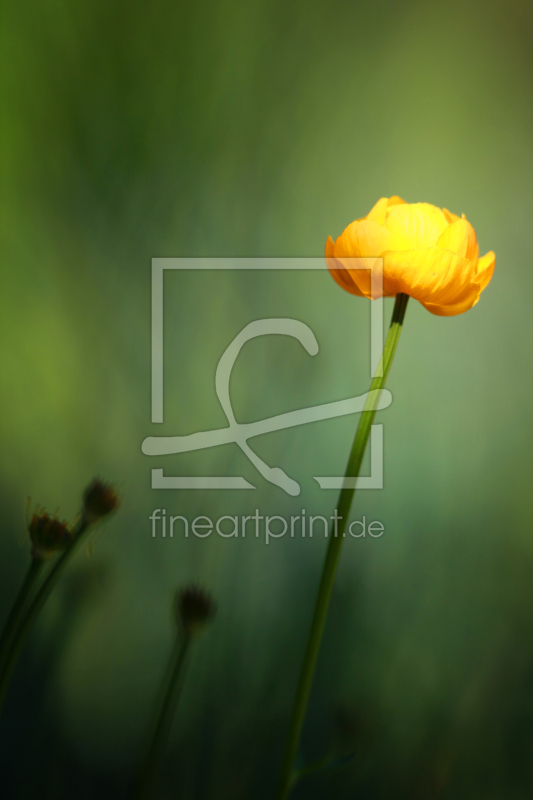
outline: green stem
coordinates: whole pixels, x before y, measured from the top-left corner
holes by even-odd
[[[28,633],[55,587],[65,568],[84,539],[84,535],[90,527],[82,518],[74,537],[59,559],[55,563],[34,598],[13,635],[9,651],[6,655],[5,661],[1,664],[0,679],[0,712],[1,712],[10,681]]]
[[[277,800],[287,800],[294,782],[294,764],[303,725],[335,577],[338,562],[355,489],[350,487],[344,487],[340,493],[337,508],[338,527],[331,530],[313,617],[292,711],[285,748],[277,795]],[[377,375],[371,383],[369,395],[359,422],[350,454],[345,475],[358,477],[380,396],[388,376],[399,339],[409,296],[401,293],[396,296],[392,317]]]
[[[31,562],[23,582],[6,621],[0,640],[0,669],[8,656],[10,644],[32,591],[41,573],[44,563],[42,559],[32,557]]]
[[[136,800],[143,800],[152,796],[151,792],[158,763],[166,745],[178,702],[181,688],[180,678],[185,660],[192,638],[192,634],[184,633],[178,641],[171,658],[169,672],[170,676],[167,687],[164,693],[149,747],[138,778],[135,796]]]

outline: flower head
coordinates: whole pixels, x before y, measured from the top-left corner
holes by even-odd
[[[177,591],[175,601],[175,611],[177,623],[182,625],[186,633],[190,635],[198,632],[213,616],[216,610],[215,605],[210,595],[205,592],[201,589],[195,586],[190,586]]]
[[[441,316],[450,316],[462,313],[474,306],[491,279],[495,263],[495,254],[490,252],[480,258],[475,232],[468,221],[448,211],[426,203],[408,204],[396,195],[390,198],[381,198],[366,217],[352,222],[335,242],[328,236],[325,251],[327,265],[336,282],[347,291],[355,295],[368,297],[381,296],[371,291],[370,270],[354,269],[345,258],[383,258],[383,296],[394,296],[399,293],[405,293],[420,301],[423,306],[432,313]]]
[[[28,530],[32,545],[32,557],[41,560],[47,560],[51,558],[58,552],[64,550],[71,540],[73,536],[73,530],[67,522],[59,520],[56,516],[52,517],[45,512],[36,512],[34,512],[28,525]]]
[[[115,487],[110,484],[105,483],[98,479],[96,479],[86,488],[83,499],[83,519],[86,524],[93,524],[113,511],[117,509],[120,504],[120,500]]]

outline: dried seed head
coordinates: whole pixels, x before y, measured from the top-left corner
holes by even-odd
[[[85,490],[83,501],[83,519],[86,524],[93,524],[117,509],[120,504],[120,500],[117,492],[114,486],[95,479]]]
[[[32,557],[42,560],[47,560],[53,557],[54,554],[65,549],[73,537],[73,530],[66,521],[60,521],[56,516],[52,517],[44,512],[35,512],[32,516],[28,526],[28,531],[33,546],[32,551]]]
[[[186,633],[190,635],[199,632],[204,625],[215,615],[216,608],[211,596],[198,587],[194,586],[190,586],[177,591],[175,602],[175,613],[178,624],[181,624]]]

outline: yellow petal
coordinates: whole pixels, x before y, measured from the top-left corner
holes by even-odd
[[[454,316],[463,313],[473,307],[478,301],[480,295],[480,291],[476,296],[473,294],[466,299],[453,305],[441,305],[430,303],[421,303],[431,313],[438,316]]]
[[[411,249],[429,248],[435,245],[438,239],[449,223],[440,209],[432,205],[424,203],[410,204],[395,205],[387,210],[386,226],[393,233],[403,236]]]
[[[366,217],[367,220],[371,220],[381,225],[385,225],[387,205],[388,205],[388,198],[384,197],[379,200],[373,207]]]
[[[401,198],[402,197],[396,196],[391,196],[388,201],[388,207],[393,207],[391,206],[402,204],[406,204],[406,201]]]
[[[384,291],[383,258],[370,258],[365,258],[351,259],[349,258],[337,259],[346,269],[361,295],[365,297],[375,299],[384,296],[389,296]]]
[[[371,220],[363,220],[351,223],[336,241],[334,247],[334,256],[363,257],[376,257],[386,250],[408,250],[408,242],[400,235],[393,233],[385,227]]]
[[[452,305],[469,300],[473,302],[478,295],[480,289],[474,262],[439,247],[434,247],[411,251],[384,253],[384,289],[386,295],[401,292],[408,294],[424,304],[445,305]]]
[[[462,313],[477,303],[481,293],[491,280],[495,263],[494,253],[488,253],[480,259],[474,230],[463,215],[462,219],[447,210],[423,203],[409,205],[397,196],[389,198],[381,198],[366,218],[354,221],[335,242],[329,237],[326,246],[326,258],[329,270],[338,284],[350,293],[360,296],[393,296],[400,292],[404,292],[416,299],[431,313],[441,316],[451,316]],[[375,277],[383,277],[382,291],[378,292]],[[367,259],[364,265],[357,265],[356,258]]]
[[[458,219],[447,227],[440,236],[437,241],[437,246],[451,251],[461,256],[477,262],[479,250],[474,229],[466,219]]]
[[[326,264],[331,275],[339,286],[350,293],[360,297],[364,296],[358,287],[348,269],[343,264],[341,260],[334,257],[334,253],[335,245],[331,237],[328,237],[325,250]]]
[[[390,198],[382,198],[376,203],[367,216],[366,219],[374,221],[381,225],[385,226],[387,208],[399,204],[405,204],[404,200],[397,196],[393,196]]]
[[[460,219],[460,217],[454,214],[447,209],[443,207],[442,211],[447,220],[450,224]]]
[[[485,289],[492,277],[495,265],[495,253],[491,251],[478,260],[477,269],[477,281],[480,286],[481,291]]]

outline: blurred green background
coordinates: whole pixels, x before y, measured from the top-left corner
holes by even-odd
[[[72,565],[28,641],[0,726],[1,779],[5,798],[127,798],[154,700],[172,643],[171,601],[176,587],[195,580],[213,591],[218,617],[193,652],[182,702],[160,777],[158,798],[271,798],[325,546],[323,539],[280,539],[267,547],[262,539],[151,539],[148,516],[157,506],[184,515],[269,514],[333,513],[335,492],[318,492],[311,476],[343,471],[357,418],[348,417],[266,436],[253,443],[263,458],[302,482],[302,496],[293,499],[260,478],[240,452],[231,447],[154,461],[140,453],[145,436],[219,427],[225,421],[214,392],[214,368],[225,347],[248,321],[267,316],[292,316],[312,326],[322,349],[315,358],[280,336],[246,345],[234,370],[233,397],[238,420],[250,420],[367,391],[369,304],[343,293],[327,274],[172,274],[167,293],[166,424],[150,424],[150,259],[155,256],[314,256],[354,218],[364,216],[379,197],[399,194],[409,202],[426,201],[467,215],[477,230],[481,252],[496,251],[496,274],[477,307],[463,316],[441,320],[412,301],[389,384],[395,401],[378,419],[385,425],[385,489],[359,493],[352,515],[384,522],[383,538],[346,540],[302,745],[304,760],[319,758],[330,748],[356,755],[343,770],[302,782],[294,798],[435,798],[510,800],[529,797],[533,786],[533,550],[531,498],[533,279],[529,239],[533,214],[533,9],[524,1],[280,3],[274,0],[181,3],[7,2],[2,15],[1,220],[2,242],[0,435],[1,461],[0,615],[5,618],[28,563],[24,516],[26,497],[70,519],[78,512],[82,490],[95,474],[119,483],[124,506]],[[254,493],[151,491],[149,470],[155,465],[172,474],[241,474],[258,487]]]

